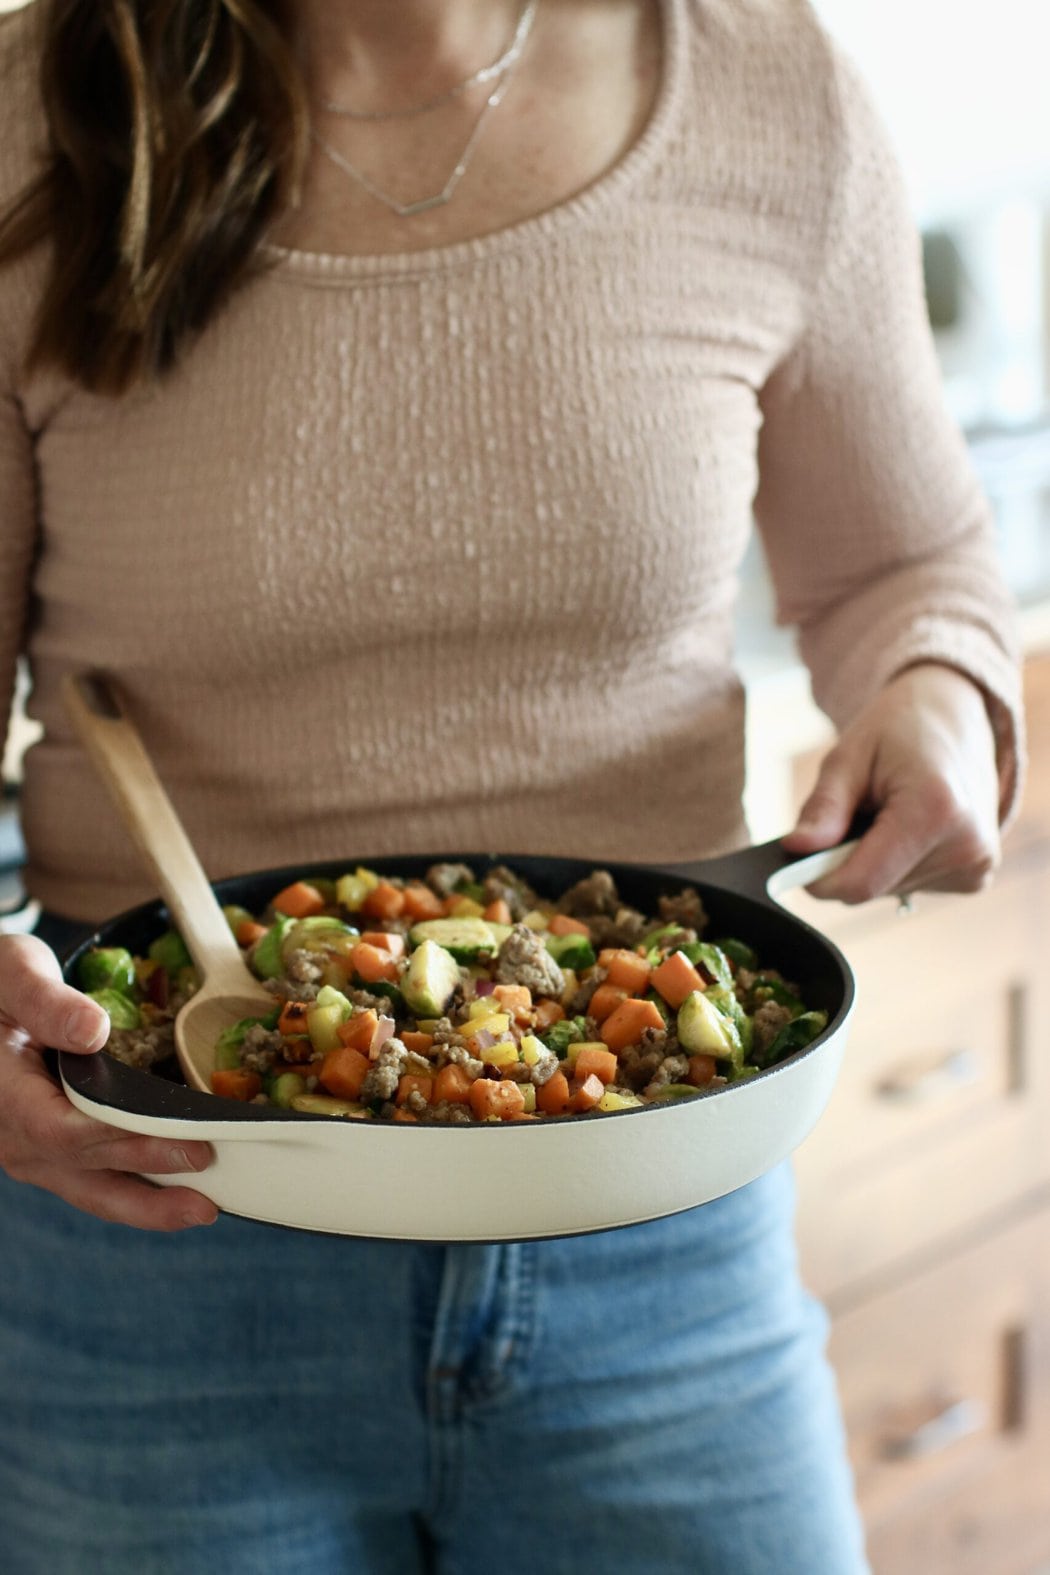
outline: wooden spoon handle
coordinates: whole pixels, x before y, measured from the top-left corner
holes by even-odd
[[[246,970],[239,949],[198,858],[112,681],[100,674],[76,674],[63,679],[63,699],[70,720],[106,786],[144,862],[155,881],[203,979],[212,988],[237,990],[246,984]]]

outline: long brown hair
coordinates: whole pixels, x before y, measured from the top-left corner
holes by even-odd
[[[291,0],[37,0],[44,6],[40,85],[50,138],[43,169],[0,218],[0,265],[43,243],[51,252],[32,337],[30,363],[57,366],[92,391],[115,394],[163,372],[253,270],[261,239],[277,214],[296,198],[308,136],[305,88],[297,60]]]

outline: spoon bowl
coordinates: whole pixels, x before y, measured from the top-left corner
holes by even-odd
[[[222,1031],[244,1017],[264,1015],[273,1009],[275,1000],[249,971],[219,903],[187,835],[112,682],[99,674],[80,674],[65,679],[63,697],[69,718],[108,790],[189,951],[201,984],[180,1010],[174,1024],[176,1055],[187,1084],[210,1094],[216,1043]]]
[[[191,1087],[210,1093],[216,1043],[223,1031],[242,1018],[263,1016],[275,1006],[275,998],[260,986],[251,992],[243,981],[238,994],[230,993],[227,985],[215,981],[211,988],[206,982],[183,1006],[175,1019],[174,1030],[177,1058],[187,1084]]]

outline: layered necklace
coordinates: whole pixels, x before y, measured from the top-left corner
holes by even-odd
[[[400,218],[408,218],[448,203],[468,168],[489,116],[502,100],[533,28],[539,0],[526,0],[511,38],[499,57],[436,97],[406,109],[379,111],[364,111],[333,101],[323,101],[321,107],[328,114],[359,121],[374,122],[414,118],[428,114],[454,100],[476,86],[493,83],[466,142],[442,188],[435,193],[408,203],[402,202],[378,186],[315,129],[311,132],[317,145],[336,167]]]

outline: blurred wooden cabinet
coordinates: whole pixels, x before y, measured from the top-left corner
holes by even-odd
[[[1050,659],[1050,654],[1031,658],[1026,674],[1032,764],[1024,809],[1010,836],[1001,874],[992,891],[970,899],[923,896],[904,920],[889,904],[836,914],[802,896],[791,903],[839,940],[858,976],[858,1006],[843,1072],[826,1116],[798,1154],[800,1247],[805,1277],[832,1312],[831,1355],[839,1380],[874,1575],[1044,1575],[1050,1568]],[[798,761],[799,794],[807,790],[815,761]]]

